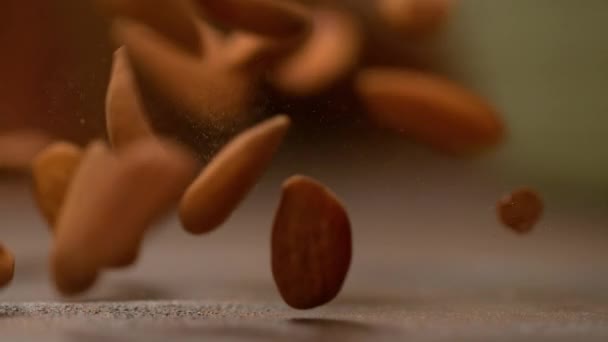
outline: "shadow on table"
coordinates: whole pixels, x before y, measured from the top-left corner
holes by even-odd
[[[383,326],[343,319],[313,318],[293,318],[288,321],[291,326],[297,329],[308,338],[335,340],[344,340],[347,338],[363,338],[368,339],[376,337],[391,335],[394,331],[390,328]]]

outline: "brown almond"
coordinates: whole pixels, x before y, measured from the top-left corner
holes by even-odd
[[[57,236],[52,256],[53,273],[56,285],[61,292],[68,295],[82,292],[92,285],[97,275],[105,267],[123,267],[134,262],[144,234],[151,224],[177,201],[193,177],[197,165],[190,153],[171,143],[155,138],[136,141],[114,156],[103,143],[94,143],[89,146],[71,186],[57,224]]]
[[[196,26],[196,6],[188,0],[95,0],[101,10],[111,18],[120,17],[132,18],[141,22],[149,26],[166,37],[182,49],[197,56],[201,51],[200,40]]]
[[[358,63],[362,40],[360,28],[354,18],[344,12],[328,9],[319,9],[314,12],[312,31],[306,40],[291,55],[286,57],[284,61],[280,62],[270,75],[270,81],[282,91],[291,95],[303,96],[316,94],[329,87],[347,75]]]
[[[75,173],[79,165],[83,153],[81,148],[76,145],[66,142],[57,142],[46,148],[37,155],[32,164],[32,173],[34,196],[36,202],[43,215],[50,227],[54,230],[57,218],[63,205],[65,196]]]
[[[108,135],[113,148],[122,148],[127,145],[138,139],[149,137],[153,135],[152,130],[146,119],[146,114],[127,55],[125,48],[121,47],[114,52],[113,63],[111,76],[106,96],[106,122]]]
[[[540,219],[542,215],[544,205],[540,195],[535,191],[529,188],[524,187],[516,190],[500,199],[497,204],[497,213],[500,220],[503,224],[518,233],[523,234],[530,232]]]
[[[281,38],[302,34],[308,29],[310,21],[309,11],[303,6],[292,1],[270,0],[196,0],[201,7],[205,15],[227,26],[237,29],[247,31],[258,34]]]
[[[25,172],[29,171],[32,161],[38,153],[52,142],[48,136],[40,132],[32,130],[20,130],[10,132],[0,133],[0,170],[4,169],[19,172]]]
[[[486,101],[465,88],[443,78],[422,72],[388,68],[370,68],[359,71],[355,83],[356,91],[367,108],[370,116],[380,125],[391,129],[417,141],[431,146],[440,151],[456,154],[463,154],[494,145],[503,140],[504,128],[496,110]]]
[[[186,54],[171,46],[170,42],[157,34],[149,28],[134,21],[121,19],[114,22],[113,27],[114,35],[125,45],[131,62],[143,81],[157,93],[169,100],[184,115],[190,120],[200,120],[204,122],[225,122],[229,120],[240,120],[241,116],[252,103],[254,95],[254,84],[249,75],[238,70],[234,70],[231,65],[218,63],[219,59],[213,59],[211,63],[206,59],[195,58]]]
[[[12,253],[0,243],[0,288],[7,286],[12,280],[14,276],[15,261]]]
[[[201,234],[212,230],[222,224],[239,204],[254,185],[267,167],[283,139],[290,124],[288,116],[280,115],[265,121],[241,133],[220,150],[186,191],[180,203],[179,212],[184,229],[194,234]]]
[[[250,74],[255,77],[265,72],[268,68],[273,66],[283,57],[295,48],[302,41],[298,39],[288,40],[279,40],[259,35],[243,32],[234,32],[228,36],[223,47],[221,57],[230,69]]]
[[[447,21],[452,5],[453,0],[375,0],[376,9],[381,19],[392,29],[409,37],[415,38],[426,37],[438,31]]]
[[[338,199],[331,191],[315,180],[302,176],[292,176],[284,182],[281,200],[275,218],[271,239],[272,261],[272,271],[275,282],[284,301],[289,305],[298,309],[310,309],[324,304],[335,298],[341,289],[350,267],[352,245],[350,224],[346,211]]]

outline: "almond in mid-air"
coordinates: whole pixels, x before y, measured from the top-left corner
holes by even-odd
[[[496,111],[489,103],[472,92],[446,79],[419,71],[384,68],[370,68],[360,71],[356,78],[355,87],[358,94],[365,105],[372,119],[380,125],[398,132],[409,138],[431,146],[438,150],[454,154],[467,154],[497,144],[502,140],[504,133],[503,124]]]
[[[525,187],[514,191],[500,199],[497,204],[497,213],[500,220],[503,224],[518,233],[523,234],[530,232],[540,219],[542,215],[544,205],[540,195],[535,191],[529,188]]]
[[[136,141],[118,153],[113,153],[104,143],[98,142],[91,143],[85,153],[67,194],[64,205],[57,222],[56,236],[51,258],[54,280],[57,287],[63,294],[75,294],[86,290],[93,284],[99,272],[106,268],[124,267],[133,263],[136,259],[143,236],[153,222],[174,205],[193,178],[198,165],[190,152],[173,143],[156,138]]]
[[[146,113],[137,85],[133,71],[129,62],[126,49],[123,46],[114,52],[112,70],[111,76],[106,95],[105,105],[106,117],[106,123],[108,136],[113,148],[122,148],[139,139],[146,138],[153,135],[152,130],[147,120]]]
[[[181,201],[179,210],[181,222],[186,230],[195,234],[199,234],[210,231],[222,224],[234,210],[257,181],[262,173],[267,167],[283,139],[290,124],[290,119],[284,115],[280,115],[263,122],[245,131],[237,136],[222,149],[211,161],[187,190]]]
[[[56,142],[43,150],[35,157],[32,163],[32,175],[34,195],[35,200],[49,226],[53,229],[62,206],[69,186],[78,167],[83,153],[80,147],[67,142]]]
[[[14,269],[15,265],[14,258],[13,254],[0,243],[0,288],[7,286],[12,280],[14,275]]]
[[[310,309],[324,304],[336,297],[342,287],[350,266],[352,246],[351,229],[346,211],[335,195],[327,188],[315,180],[302,176],[292,176],[284,182],[281,200],[275,218],[271,239],[272,271],[275,282],[284,301],[289,305],[298,309]]]

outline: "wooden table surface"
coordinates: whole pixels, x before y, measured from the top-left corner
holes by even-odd
[[[352,154],[348,163],[331,162],[311,148],[294,162],[286,151],[227,224],[214,233],[193,237],[182,231],[174,217],[166,218],[147,238],[139,261],[134,268],[104,274],[93,290],[78,298],[61,298],[50,285],[47,264],[51,236],[33,206],[27,180],[0,180],[0,238],[17,257],[16,277],[11,286],[0,291],[0,335],[2,341],[140,341],[199,340],[206,337],[224,341],[277,340],[476,341],[604,341],[608,339],[608,235],[605,230],[608,219],[600,206],[574,210],[552,197],[547,200],[544,218],[531,235],[519,236],[499,226],[494,213],[494,201],[513,184],[500,183],[488,176],[487,170],[441,160],[428,162],[414,154],[380,158],[369,151]],[[320,178],[342,197],[350,213],[354,231],[354,262],[340,297],[328,305],[311,311],[294,311],[281,302],[270,275],[269,236],[281,180],[297,171]]]

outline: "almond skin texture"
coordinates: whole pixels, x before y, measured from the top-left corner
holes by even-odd
[[[504,127],[494,108],[480,97],[452,82],[439,77],[420,72],[388,68],[371,68],[362,70],[356,77],[355,88],[366,107],[372,119],[382,126],[389,128],[417,141],[432,146],[437,150],[456,155],[466,155],[484,148],[494,146],[502,140],[504,133]]]
[[[537,192],[529,188],[520,188],[507,195],[498,201],[497,206],[497,213],[500,220],[504,225],[510,228],[517,233],[524,234],[530,232],[540,219],[542,215],[544,205],[542,200]]]
[[[83,152],[81,148],[76,145],[66,142],[57,142],[46,148],[37,155],[32,164],[32,175],[34,195],[35,200],[43,215],[50,227],[54,230],[57,218],[62,207],[66,193],[74,175],[80,163]]]
[[[122,17],[131,18],[139,21],[149,26],[163,35],[181,49],[193,55],[198,55],[201,49],[195,17],[196,6],[189,0],[95,0],[98,6],[109,18]]]
[[[0,288],[7,286],[12,281],[14,274],[15,262],[13,254],[0,243]]]
[[[192,184],[188,188],[181,201],[179,211],[181,221],[184,229],[194,234],[201,234],[212,230],[222,224],[239,204],[254,185],[267,167],[282,142],[291,122],[287,116],[280,115],[263,122],[243,132],[237,136],[223,148],[216,155]]]
[[[302,34],[308,29],[310,22],[309,14],[306,8],[292,1],[272,0],[197,0],[204,14],[209,17],[229,27],[254,33],[279,38],[284,38]]]
[[[106,96],[106,122],[108,135],[113,148],[121,148],[138,139],[144,138],[152,136],[152,130],[147,121],[145,111],[128,58],[125,48],[121,47],[114,53],[112,71],[110,80]]]
[[[197,165],[193,156],[181,147],[157,138],[152,138],[138,141],[114,155],[103,143],[96,142],[90,145],[75,176],[57,223],[57,234],[52,254],[52,266],[55,283],[60,292],[67,295],[75,294],[85,290],[92,285],[99,271],[105,268],[123,267],[132,264],[135,260],[145,232],[156,219],[171,208],[181,195],[194,176]]]
[[[350,224],[346,211],[333,193],[313,179],[302,176],[293,176],[284,182],[281,201],[274,222],[271,244],[272,254],[272,271],[275,282],[284,301],[295,309],[310,309],[324,304],[336,297],[342,287],[350,266],[352,245]]]
[[[276,87],[287,94],[299,96],[313,95],[326,89],[348,74],[357,64],[359,57],[362,42],[361,31],[356,21],[349,14],[334,10],[326,9],[317,9],[313,16],[313,25],[312,32],[299,48],[281,62],[277,66],[271,73],[270,80]]]

